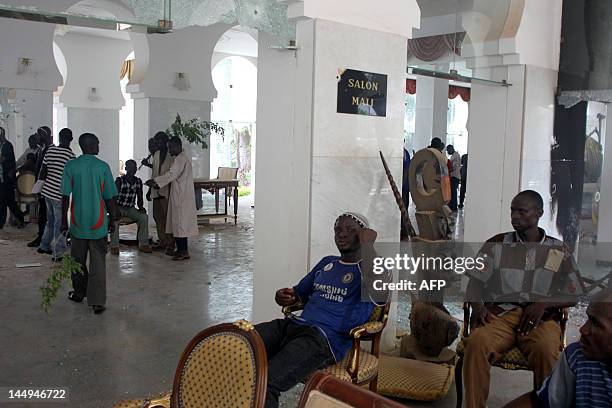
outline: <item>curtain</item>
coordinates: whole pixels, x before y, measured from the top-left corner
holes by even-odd
[[[420,60],[429,62],[434,61],[440,58],[449,51],[456,53],[457,55],[461,55],[461,51],[462,43],[466,33],[464,32],[460,32],[419,38],[408,40],[408,54],[414,56]]]
[[[453,99],[459,95],[464,102],[470,102],[471,96],[471,88],[452,85],[449,85],[448,98]],[[406,93],[410,94],[412,95],[416,93],[417,89],[417,81],[413,79],[406,79]]]
[[[455,86],[453,85],[449,85],[449,94],[448,98],[453,99],[457,97],[459,95],[464,102],[469,102],[471,97],[471,88]]]
[[[412,79],[406,79],[406,93],[411,94],[411,95],[416,94],[416,89],[417,83],[416,85],[416,80]]]
[[[134,64],[135,60],[134,59],[130,59],[123,62],[120,72],[120,80],[125,78],[127,76],[129,81],[131,81],[133,76]]]

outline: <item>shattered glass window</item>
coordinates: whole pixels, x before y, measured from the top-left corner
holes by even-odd
[[[264,31],[278,36],[287,41],[295,38],[295,23],[287,20],[287,6],[280,3],[276,0],[144,0],[121,0],[133,10],[139,22],[151,25],[156,25],[158,20],[163,18],[165,9],[171,8],[171,18],[175,29],[196,25],[201,26],[206,26],[218,23],[233,24]]]

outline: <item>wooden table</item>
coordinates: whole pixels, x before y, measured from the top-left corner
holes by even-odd
[[[233,188],[234,223],[237,224],[238,194],[238,180],[236,179],[229,180],[207,179],[194,179],[194,188],[197,189],[199,188],[207,190],[214,190],[215,198],[215,214],[202,214],[198,215],[198,219],[201,217],[205,219],[210,218],[228,218],[228,197],[227,192],[228,188]],[[219,192],[221,189],[225,189],[224,204],[224,212],[219,214]]]

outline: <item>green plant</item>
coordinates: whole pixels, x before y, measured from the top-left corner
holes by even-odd
[[[238,189],[238,193],[239,197],[247,196],[251,194],[251,192],[250,187],[246,186],[239,186]]]
[[[180,114],[177,113],[175,120],[167,130],[166,133],[171,137],[176,136],[191,143],[200,145],[203,149],[207,149],[208,145],[207,141],[212,131],[219,135],[223,138],[225,130],[219,124],[195,118],[185,121],[181,118]]]
[[[66,254],[63,257],[61,262],[55,263],[52,269],[51,274],[47,279],[44,285],[39,288],[42,296],[42,301],[41,305],[47,314],[48,312],[52,302],[57,298],[59,290],[62,286],[64,281],[70,279],[72,273],[83,273],[81,266],[72,256]]]

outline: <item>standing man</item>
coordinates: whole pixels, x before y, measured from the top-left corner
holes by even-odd
[[[156,251],[166,251],[167,255],[174,255],[175,242],[173,236],[167,232],[166,220],[167,220],[170,191],[170,185],[166,185],[158,189],[152,189],[150,195],[153,201],[153,215],[160,244],[152,249]],[[152,165],[152,173],[151,178],[153,179],[168,172],[172,165],[174,158],[168,152],[168,136],[165,132],[161,131],[154,136],[156,143],[157,150],[153,156]]]
[[[148,218],[143,201],[143,184],[140,178],[136,177],[137,165],[134,160],[127,160],[125,164],[126,175],[116,178],[115,183],[118,191],[117,204],[121,217],[126,217],[137,223],[138,227],[137,239],[138,238],[139,251],[146,253],[152,253],[148,238]],[[119,221],[114,222],[114,229],[111,235],[111,254],[115,255],[119,255]],[[138,208],[135,207],[138,203]]]
[[[38,251],[40,253],[53,255],[53,261],[60,261],[66,250],[66,238],[61,232],[62,212],[62,206],[61,183],[65,165],[70,160],[74,159],[75,155],[70,148],[71,141],[73,140],[72,131],[67,128],[63,128],[59,133],[59,146],[50,146],[47,151],[44,157],[39,179],[44,180],[44,184],[41,193],[45,200],[47,212],[47,223],[45,229]]]
[[[28,155],[31,154],[37,155],[38,151],[38,136],[35,134],[33,134],[29,136],[28,141],[29,147],[20,157],[17,161],[16,164],[16,168],[18,169],[24,165],[26,163]]]
[[[536,191],[526,190],[515,196],[511,203],[511,220],[514,231],[495,235],[484,244],[478,256],[486,259],[483,269],[466,272],[470,278],[466,294],[472,310],[469,325],[475,328],[465,341],[463,370],[466,406],[470,408],[484,408],[488,397],[490,378],[490,364],[497,356],[506,352],[516,345],[526,357],[530,368],[534,373],[535,386],[539,388],[550,373],[558,358],[562,344],[560,323],[563,308],[574,305],[576,297],[583,291],[579,274],[571,254],[563,242],[549,236],[537,225],[543,213],[543,199]]]
[[[37,129],[39,148],[37,157],[36,172],[36,179],[39,180],[44,159],[48,149],[52,144],[51,130],[46,126],[42,126]],[[35,239],[27,244],[28,247],[36,248],[40,245],[47,221],[47,211],[45,198],[41,195],[38,196],[38,233]]]
[[[168,149],[174,160],[172,166],[168,172],[148,181],[147,185],[159,190],[171,183],[170,194],[166,224],[166,232],[172,235],[176,241],[177,250],[172,259],[176,261],[186,260],[190,258],[188,250],[188,237],[198,235],[198,230],[191,158],[183,151],[181,139],[173,136],[168,142]]]
[[[12,144],[6,139],[4,127],[0,127],[0,229],[2,229],[6,221],[7,209],[8,207],[18,220],[18,228],[25,228],[24,215],[18,207],[15,201],[16,173],[16,166],[14,152]]]
[[[468,165],[468,154],[461,155],[461,184],[460,191],[459,204],[458,209],[464,209],[464,203],[466,192],[467,177]]]
[[[457,192],[461,178],[461,157],[459,153],[455,151],[454,146],[449,144],[446,148],[447,153],[450,157],[451,169],[450,167],[451,189],[451,201],[450,199],[449,207],[453,212],[457,212],[458,208],[457,199]]]
[[[68,162],[65,167],[61,185],[62,199],[62,232],[68,231],[68,207],[71,211],[70,233],[71,237],[71,254],[82,266],[82,273],[72,273],[73,291],[69,291],[69,299],[75,302],[80,302],[87,296],[88,305],[92,306],[95,314],[104,313],[106,300],[106,272],[105,263],[107,234],[109,230],[109,217],[113,220],[119,220],[116,202],[117,191],[109,165],[95,156],[99,153],[99,140],[94,134],[84,133],[78,139],[83,154],[77,158]],[[89,268],[85,265],[89,253]]]

